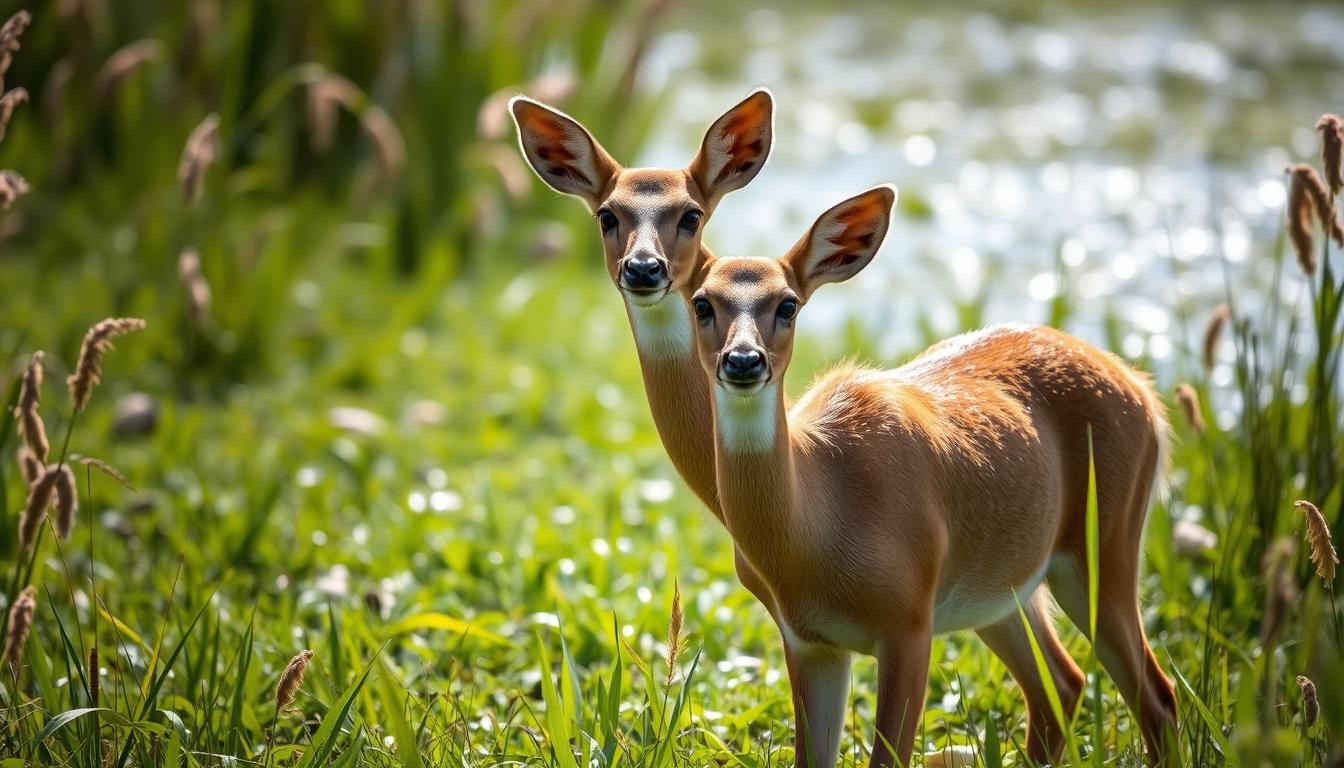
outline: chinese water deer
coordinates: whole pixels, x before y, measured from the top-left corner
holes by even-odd
[[[879,687],[873,765],[908,764],[926,693],[931,637],[951,630],[974,629],[1006,664],[1028,698],[1028,749],[1038,762],[1057,758],[1063,745],[1017,606],[1020,602],[1068,713],[1075,707],[1085,679],[1055,636],[1044,598],[1043,580],[1069,617],[1087,634],[1089,611],[1086,535],[1090,430],[1097,477],[1099,558],[1096,648],[1100,659],[1139,721],[1151,758],[1164,760],[1175,740],[1175,694],[1147,644],[1137,600],[1140,541],[1151,489],[1163,465],[1167,426],[1163,408],[1145,377],[1111,355],[1054,329],[1004,325],[946,340],[894,371],[844,365],[821,376],[795,405],[787,406],[781,384],[791,356],[798,313],[820,285],[849,279],[871,262],[887,231],[895,190],[880,186],[835,206],[782,258],[716,258],[701,266],[691,299],[702,371],[712,391],[717,489],[725,525],[761,582],[783,636],[797,722],[799,765],[833,766],[846,707],[851,653],[876,655]]]
[[[757,175],[769,155],[773,136],[773,98],[767,89],[757,89],[717,119],[706,132],[700,150],[685,169],[622,168],[587,130],[570,116],[525,97],[514,98],[509,104],[524,155],[538,176],[554,190],[580,198],[597,219],[608,275],[623,297],[635,340],[648,402],[658,432],[671,461],[691,489],[722,522],[715,483],[709,386],[702,375],[694,344],[694,327],[688,308],[691,277],[713,254],[701,243],[704,226],[724,195],[746,185]],[[734,557],[740,581],[766,603],[760,583],[739,551]]]

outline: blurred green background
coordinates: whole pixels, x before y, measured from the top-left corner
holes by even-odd
[[[32,350],[46,350],[48,431],[61,438],[71,418],[61,387],[87,327],[105,316],[145,317],[149,329],[120,340],[70,448],[118,467],[129,488],[81,468],[80,528],[60,549],[47,537],[30,571],[40,606],[23,673],[3,680],[0,765],[222,765],[226,756],[280,764],[325,743],[343,764],[395,765],[596,764],[775,764],[792,760],[791,715],[779,641],[767,615],[734,580],[730,539],[677,479],[652,429],[624,312],[601,267],[596,229],[580,204],[549,192],[522,163],[504,101],[527,92],[573,113],[624,164],[685,164],[711,120],[757,84],[772,87],[778,108],[774,156],[753,185],[728,197],[707,227],[706,243],[723,254],[778,255],[824,207],[877,182],[901,187],[900,213],[876,270],[819,298],[806,317],[790,392],[843,355],[896,364],[936,339],[998,320],[1048,321],[1154,370],[1163,393],[1188,380],[1203,397],[1208,432],[1182,431],[1172,501],[1153,510],[1146,553],[1145,615],[1158,657],[1180,676],[1184,753],[1192,764],[1323,765],[1344,724],[1344,669],[1334,593],[1320,589],[1301,545],[1290,558],[1298,609],[1282,632],[1262,622],[1278,582],[1261,577],[1261,556],[1278,535],[1302,540],[1295,498],[1313,499],[1341,534],[1338,277],[1327,266],[1308,280],[1283,251],[1284,164],[1317,159],[1316,116],[1344,108],[1344,10],[1328,4],[864,3],[842,6],[592,0],[334,2],[57,0],[37,7],[4,84],[29,90],[0,145],[0,167],[23,174],[32,190],[0,216],[0,348],[9,398]],[[1025,711],[1005,669],[968,635],[937,640],[921,749],[966,746],[983,765],[1019,764]],[[1086,755],[1136,761],[1136,729],[1102,675],[1074,729]],[[8,428],[1,439],[0,574],[25,572],[14,535],[25,497]],[[217,114],[217,150],[191,203],[178,180],[189,134]],[[859,664],[845,762],[864,762],[874,697],[872,664]],[[680,584],[692,650],[675,676],[661,659],[674,580]],[[293,714],[274,712],[275,678],[301,648],[318,652]],[[1205,369],[1200,346],[1205,318],[1222,301],[1236,310]],[[100,644],[104,708],[51,727],[58,715],[93,705],[88,648]],[[1309,724],[1295,676],[1316,678],[1325,715]],[[1088,644],[1070,628],[1064,636],[1082,661]]]

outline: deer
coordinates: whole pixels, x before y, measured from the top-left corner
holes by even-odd
[[[565,113],[522,95],[508,102],[524,157],[537,176],[554,191],[580,199],[598,223],[607,275],[622,297],[635,342],[645,391],[654,425],[674,467],[692,491],[721,523],[712,450],[711,391],[701,374],[689,306],[691,276],[714,254],[701,242],[706,223],[726,193],[745,187],[763,168],[773,143],[774,99],[768,88],[757,88],[714,121],[706,131],[699,150],[685,169],[622,168],[583,125]],[[739,581],[761,600],[765,594],[746,560],[735,551],[735,566]]]
[[[1035,635],[1066,713],[1076,708],[1085,679],[1056,636],[1049,613],[1048,593],[1087,637],[1139,724],[1150,760],[1162,763],[1172,754],[1177,718],[1174,689],[1149,647],[1138,605],[1140,543],[1148,506],[1166,464],[1169,429],[1164,408],[1147,377],[1109,353],[1052,328],[1024,325],[994,326],[937,343],[900,368],[881,370],[845,363],[820,375],[795,403],[787,402],[782,383],[791,358],[798,315],[820,285],[850,280],[873,260],[889,229],[896,188],[882,185],[826,210],[782,258],[718,257],[706,260],[696,273],[690,298],[702,375],[712,391],[713,450],[718,499],[724,524],[755,577],[782,635],[796,721],[798,766],[834,766],[847,703],[852,655],[874,655],[879,671],[872,766],[909,765],[926,694],[932,636],[973,628],[1018,680],[1028,702],[1028,754],[1039,763],[1057,761],[1065,738],[1049,707],[1027,633]],[[1090,630],[1087,513],[1091,466],[1095,467],[1099,565],[1095,634]]]
[[[520,95],[509,102],[522,153],[538,177],[555,191],[581,199],[599,226],[607,274],[621,295],[636,344],[646,395],[657,432],[678,474],[721,523],[726,523],[718,497],[710,387],[702,372],[690,310],[691,280],[715,255],[700,241],[709,216],[726,193],[744,186],[753,179],[767,160],[773,140],[773,98],[768,90],[759,88],[716,120],[707,131],[698,154],[685,169],[622,168],[577,120],[554,108]],[[1002,659],[1028,700],[1028,753],[1039,761],[1056,754],[1062,738],[1024,634],[1010,621],[978,632],[991,650]],[[1052,682],[1070,709],[1081,693],[1083,678],[1039,606],[1028,604],[1035,637],[1049,659]],[[779,624],[774,597],[736,543],[733,560],[738,579]],[[824,760],[805,762],[806,750],[797,750],[799,764],[826,765]],[[838,723],[828,737],[839,738]]]

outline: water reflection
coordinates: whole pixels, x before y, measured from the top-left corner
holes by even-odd
[[[1311,125],[1322,111],[1344,109],[1344,7],[1236,4],[1181,9],[1092,7],[1084,11],[1014,9],[1011,16],[876,3],[853,13],[759,8],[721,25],[694,23],[715,9],[691,7],[684,29],[665,34],[653,51],[647,86],[669,93],[669,106],[641,163],[683,165],[710,119],[757,83],[772,87],[779,105],[773,158],[756,183],[726,199],[709,230],[708,243],[723,254],[781,254],[820,210],[865,186],[894,180],[902,190],[903,211],[873,275],[818,294],[807,324],[822,331],[855,316],[879,335],[883,355],[903,355],[920,343],[920,320],[941,335],[960,331],[962,303],[980,303],[983,321],[1047,321],[1052,303],[1068,300],[1070,330],[1103,344],[1111,317],[1123,352],[1173,376],[1198,364],[1188,353],[1184,318],[1197,325],[1225,295],[1225,268],[1235,291],[1264,297],[1273,276],[1272,254],[1285,196],[1282,167],[1317,152]],[[1297,303],[1300,293],[1288,284],[1279,300]],[[1262,300],[1239,307],[1254,314]]]

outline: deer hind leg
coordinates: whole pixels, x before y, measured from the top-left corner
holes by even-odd
[[[1033,764],[1055,763],[1061,753],[1064,742],[1064,726],[1056,718],[1032,650],[1029,636],[1020,616],[1015,612],[997,622],[977,629],[977,633],[994,654],[1003,662],[1024,694],[1028,711],[1027,752]],[[1031,628],[1031,632],[1042,652],[1066,717],[1071,716],[1081,695],[1085,681],[1083,673],[1067,652],[1059,638],[1049,615],[1044,588],[1039,588],[1022,607]]]

